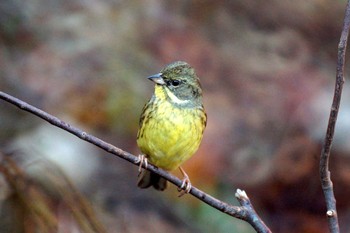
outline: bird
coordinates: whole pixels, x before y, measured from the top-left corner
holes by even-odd
[[[183,163],[193,156],[198,149],[203,137],[203,134],[207,124],[207,116],[203,104],[202,90],[199,79],[194,69],[187,63],[183,61],[177,61],[168,65],[158,73],[147,78],[155,83],[154,93],[150,99],[143,108],[139,123],[139,129],[137,135],[137,144],[141,152],[138,161],[140,163],[138,185],[139,188],[147,188],[152,186],[157,190],[164,191],[167,186],[167,181],[159,175],[146,170],[140,171],[143,163],[147,168],[148,162],[167,171],[173,171],[179,168],[184,177],[182,181],[180,196],[190,191],[192,186],[189,177],[181,167]]]

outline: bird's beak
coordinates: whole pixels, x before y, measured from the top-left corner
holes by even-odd
[[[162,77],[162,73],[159,73],[148,77],[148,79],[156,83],[156,84],[163,85],[165,84],[165,82],[163,78]]]

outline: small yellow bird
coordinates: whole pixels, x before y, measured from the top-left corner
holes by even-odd
[[[158,167],[168,171],[172,171],[179,168],[184,176],[182,187],[187,194],[190,191],[191,185],[189,178],[180,165],[191,157],[197,150],[202,139],[204,130],[206,126],[207,117],[202,102],[202,92],[199,80],[193,68],[185,62],[181,61],[177,61],[168,65],[159,73],[147,78],[155,83],[155,89],[154,94],[149,101],[144,107],[139,122],[139,128],[137,136],[137,144],[143,154],[139,156],[140,164],[140,169],[143,162],[147,167],[147,161]],[[147,188],[151,186],[158,190],[164,190],[167,185],[166,180],[150,171],[144,170],[141,174],[138,183],[138,187],[143,188]]]

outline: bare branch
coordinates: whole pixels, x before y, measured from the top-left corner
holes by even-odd
[[[342,92],[344,81],[345,81],[344,76],[345,54],[347,45],[347,41],[349,32],[350,20],[350,0],[349,0],[347,4],[344,22],[340,40],[338,47],[338,58],[337,65],[336,80],[333,100],[332,104],[326,133],[320,159],[320,171],[321,183],[324,194],[327,207],[326,215],[327,215],[330,232],[335,233],[339,233],[339,227],[337,211],[336,206],[336,200],[334,194],[333,186],[329,169],[329,162],[330,152],[334,135],[334,132],[341,99]]]
[[[23,110],[31,113],[39,117],[53,125],[58,127],[108,152],[126,160],[138,166],[138,157],[120,149],[104,141],[77,128],[72,126],[56,117],[49,114],[25,102],[3,92],[0,92],[0,98],[18,107]],[[245,192],[238,189],[235,195],[242,206],[233,206],[227,203],[221,201],[194,187],[192,187],[189,193],[198,199],[228,215],[241,219],[247,222],[259,233],[268,233],[272,231],[268,228],[256,213],[248,197]],[[167,172],[148,163],[147,169],[163,177],[175,185],[180,188],[182,184],[181,180]]]

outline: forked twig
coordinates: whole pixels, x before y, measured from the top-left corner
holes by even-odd
[[[53,125],[58,127],[106,151],[137,165],[139,161],[138,157],[120,149],[106,142],[75,127],[70,125],[58,118],[25,102],[3,92],[0,92],[0,98],[18,107],[23,110],[31,113],[39,117]],[[242,206],[234,206],[221,201],[194,187],[192,187],[189,193],[198,199],[228,215],[241,219],[247,222],[259,233],[267,233],[271,232],[255,211],[248,197],[245,192],[238,189],[235,195],[241,205]],[[180,188],[182,184],[182,180],[161,169],[156,167],[149,163],[146,169],[147,169],[161,176]]]

